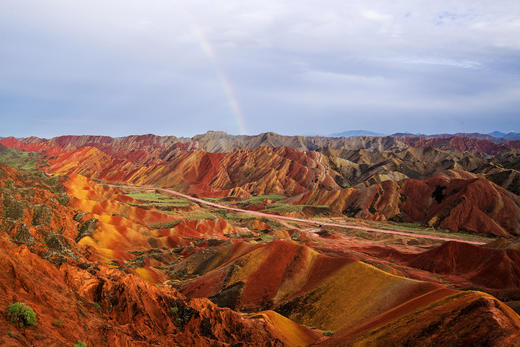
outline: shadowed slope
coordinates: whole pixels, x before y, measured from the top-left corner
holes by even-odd
[[[463,276],[473,283],[490,288],[501,289],[520,289],[520,250],[512,249],[497,249],[470,245],[457,242],[447,242],[438,247],[415,256],[408,263],[410,266],[426,270],[433,273],[448,274]]]
[[[482,345],[505,346],[520,346],[520,317],[508,307],[489,295],[478,292],[458,292],[439,299],[421,304],[414,310],[406,312],[405,307],[401,315],[397,315],[389,319],[383,315],[376,317],[365,324],[355,328],[342,330],[333,337],[315,344],[317,346],[355,346],[378,345],[422,345],[435,346],[458,345],[473,346]]]

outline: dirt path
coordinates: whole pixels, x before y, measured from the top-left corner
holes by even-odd
[[[171,189],[146,186],[121,185],[116,187],[134,189],[154,189],[176,196],[180,197],[202,204],[216,208],[243,213],[261,218],[265,218],[290,221],[316,225],[317,226],[327,226],[348,229],[353,229],[368,232],[373,232],[397,235],[415,238],[429,239],[443,241],[453,241],[477,245],[482,245],[486,243],[480,242],[456,239],[437,236],[417,234],[391,230],[380,229],[368,227],[342,224],[318,221],[310,219],[305,219],[283,216],[261,212],[242,209],[219,204],[190,196]]]

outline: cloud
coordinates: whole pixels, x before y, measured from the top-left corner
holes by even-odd
[[[367,19],[379,22],[384,22],[392,20],[393,17],[391,15],[380,13],[376,11],[370,10],[363,10],[361,13],[362,17],[366,18]]]
[[[506,130],[520,127],[520,117],[512,117],[519,105],[517,92],[520,84],[520,3],[516,0],[474,2],[469,0],[423,2],[419,4],[414,0],[328,1],[230,0],[216,4],[205,0],[179,1],[156,0],[146,2],[141,0],[83,1],[3,0],[0,4],[0,115],[4,123],[0,135],[57,135],[63,132],[85,133],[95,131],[118,135],[130,132],[160,132],[187,136],[213,127],[235,133],[240,131],[226,83],[230,85],[244,114],[247,130],[252,133],[268,129],[284,133],[332,132],[362,125],[406,127],[412,114],[430,128],[435,117],[440,118],[439,128],[454,129],[471,114],[480,120],[489,117]],[[43,119],[54,126],[42,127],[30,119]],[[365,116],[346,119],[344,115],[356,113]]]
[[[430,57],[422,58],[407,57],[396,60],[408,64],[416,64],[437,65],[448,66],[469,69],[477,69],[482,67],[482,64],[476,61],[468,60],[461,60],[445,58],[436,58]]]

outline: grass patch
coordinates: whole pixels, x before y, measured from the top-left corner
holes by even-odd
[[[264,233],[261,238],[263,242],[270,242],[274,240],[274,236],[273,235],[265,234]]]
[[[268,195],[265,195],[253,196],[245,199],[239,202],[237,204],[248,205],[260,203],[261,203],[265,200],[280,201],[286,199],[287,197],[277,194],[272,194]]]
[[[467,232],[459,231],[455,233],[448,230],[442,229],[434,229],[430,227],[423,225],[419,223],[400,223],[396,222],[382,223],[372,222],[371,225],[379,228],[383,229],[407,232],[415,233],[419,236],[424,235],[446,237],[455,239],[476,241],[485,243],[490,242],[495,239],[494,238]]]
[[[266,210],[266,211],[271,212],[302,212],[304,207],[307,205],[294,205],[278,203],[272,203]]]
[[[257,217],[243,213],[239,213],[227,212],[228,213],[224,213],[223,215],[225,219],[239,219],[243,220],[256,219]]]
[[[126,194],[128,196],[140,202],[141,203],[135,206],[144,207],[155,207],[159,209],[178,208],[185,208],[190,207],[191,203],[188,199],[180,198],[173,198],[167,195],[156,192],[131,192]]]
[[[174,227],[182,221],[183,220],[174,220],[176,221],[165,222],[153,224],[149,226],[150,228],[155,229],[169,229]]]
[[[24,152],[20,150],[9,148],[2,146],[0,149],[0,163],[15,168],[19,170],[28,171],[36,170],[38,162],[40,161],[40,157],[39,153],[33,152]]]
[[[195,211],[193,212],[187,213],[187,215],[188,217],[184,219],[186,220],[190,220],[209,219],[215,219],[215,216],[212,214],[208,212],[200,211]]]

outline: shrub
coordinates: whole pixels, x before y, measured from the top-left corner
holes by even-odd
[[[93,302],[93,306],[100,312],[103,312],[103,308],[102,307],[99,303],[95,302]]]
[[[95,218],[91,218],[83,223],[78,227],[78,235],[75,239],[76,242],[78,242],[84,237],[88,236],[92,236],[93,233],[97,227],[97,222],[99,221]]]
[[[35,226],[43,225],[47,225],[51,222],[52,216],[52,212],[51,208],[45,205],[38,205],[33,208],[35,209],[34,210],[32,220],[32,225]]]
[[[25,209],[24,204],[13,197],[9,195],[4,198],[3,202],[4,208],[4,216],[11,219],[15,220],[19,220],[23,219],[25,213]]]
[[[57,194],[56,198],[59,203],[64,206],[67,206],[70,200],[70,198],[67,194],[63,193],[58,195]]]
[[[334,332],[332,331],[324,331],[323,334],[325,336],[329,336],[329,337],[334,335]]]
[[[87,344],[84,342],[80,340],[79,340],[72,346],[75,347],[87,347]]]
[[[25,303],[18,302],[8,306],[6,314],[11,323],[18,323],[20,327],[28,326],[36,324],[36,315],[32,308],[26,305]]]

